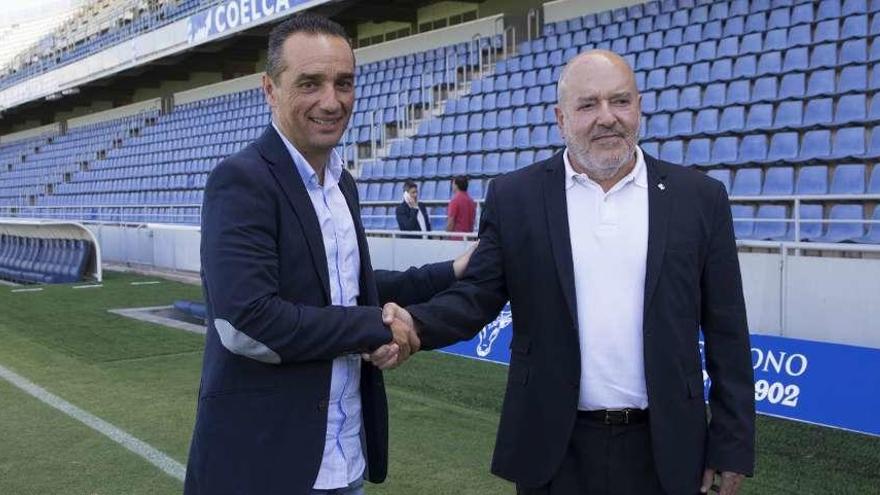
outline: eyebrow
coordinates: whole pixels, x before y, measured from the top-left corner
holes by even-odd
[[[299,75],[295,81],[296,83],[307,81],[321,81],[325,79],[325,76],[322,74],[308,73],[304,73]],[[350,72],[345,72],[337,75],[335,80],[346,79],[354,79],[354,74]]]

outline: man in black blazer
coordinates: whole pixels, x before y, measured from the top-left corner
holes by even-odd
[[[462,280],[430,301],[403,309],[390,304],[385,310],[396,315],[393,327],[416,327],[424,348],[436,348],[470,338],[510,301],[514,322],[508,381],[492,466],[492,472],[515,483],[522,494],[691,494],[707,492],[715,482],[724,495],[735,494],[745,475],[752,475],[754,462],[754,401],[749,339],[736,246],[727,194],[721,183],[695,170],[669,164],[643,154],[637,146],[641,105],[633,72],[622,58],[607,51],[592,51],[574,58],[560,75],[557,120],[568,148],[558,155],[495,179],[488,190],[480,226],[480,243]],[[700,327],[705,337],[706,368],[712,381],[709,402],[711,420],[707,420],[698,338]]]
[[[431,231],[431,225],[426,206],[422,203],[418,203],[418,185],[412,181],[406,181],[404,185],[404,197],[401,203],[396,209],[396,217],[400,231]]]
[[[418,348],[418,338],[404,331],[391,330],[382,322],[381,301],[422,302],[451,284],[467,258],[401,272],[373,272],[360,215],[356,184],[333,150],[347,125],[354,98],[354,57],[342,27],[324,18],[307,14],[294,17],[276,27],[270,36],[267,71],[262,84],[272,111],[272,123],[259,139],[217,166],[206,184],[203,213],[201,255],[208,325],[198,406],[185,483],[186,495],[254,495],[363,494],[363,479],[378,483],[386,477],[388,450],[387,405],[380,368]],[[372,364],[361,361],[361,352],[368,353]]]

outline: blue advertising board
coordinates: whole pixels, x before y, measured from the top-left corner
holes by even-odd
[[[311,0],[226,0],[206,10],[194,14],[188,18],[188,44],[199,43],[213,37],[251,24],[256,25],[264,19],[286,12],[291,12],[302,9],[306,4],[315,5],[323,2]]]
[[[751,354],[755,380],[755,396],[757,411],[763,414],[867,434],[880,436],[880,350],[868,348],[763,335],[751,334]],[[485,327],[474,339],[447,347],[443,351],[461,356],[504,364],[509,364],[513,321],[508,304],[496,320]],[[712,383],[708,375],[704,370],[704,384],[707,395]],[[699,343],[702,356],[704,343]]]

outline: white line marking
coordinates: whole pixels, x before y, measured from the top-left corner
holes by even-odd
[[[135,286],[146,285],[150,285],[159,284],[162,282],[158,281],[142,281],[140,282],[131,282],[130,285]]]
[[[15,293],[26,292],[36,292],[43,291],[43,288],[28,288],[26,289],[14,289],[9,292]]]
[[[44,389],[12,371],[0,365],[0,377],[30,395],[88,426],[146,460],[170,476],[180,481],[185,479],[185,467],[181,464],[165,454],[121,429],[85,411]]]
[[[92,284],[90,285],[83,285],[75,286],[71,287],[74,289],[91,288],[98,288],[103,287],[103,284]]]

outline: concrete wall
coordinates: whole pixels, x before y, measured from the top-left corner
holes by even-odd
[[[364,64],[403,55],[429,50],[437,47],[471,40],[474,35],[490,36],[496,33],[496,23],[499,19],[503,19],[503,15],[497,15],[428,32],[355,50],[356,57],[358,64]]]
[[[786,260],[786,271],[782,272],[782,259],[779,254],[741,253],[740,258],[750,330],[755,333],[870,347],[880,349],[880,306],[877,302],[880,291],[880,260],[789,256]],[[155,266],[160,268],[198,272],[199,268],[199,227],[152,225],[138,227],[111,225],[91,225],[91,229],[102,245],[104,260],[120,263],[127,262]],[[369,242],[373,267],[379,269],[400,269],[453,258],[465,250],[470,243],[466,241],[447,241],[370,237]]]
[[[636,0],[558,0],[556,1],[548,2],[544,4],[544,22],[549,23],[598,12],[644,3],[644,1]]]
[[[261,79],[262,73],[258,73],[197,88],[176,93],[173,96],[175,105],[180,105],[217,96],[253,89],[261,86]]]
[[[0,143],[4,144],[29,138],[45,135],[52,135],[59,134],[61,129],[61,124],[57,122],[55,123],[38,127],[30,128],[25,130],[7,134],[0,137]]]
[[[145,111],[156,110],[161,110],[161,98],[154,99],[136,103],[129,105],[91,114],[81,117],[70,119],[67,123],[68,129],[80,127],[90,124],[124,117],[137,114]]]

